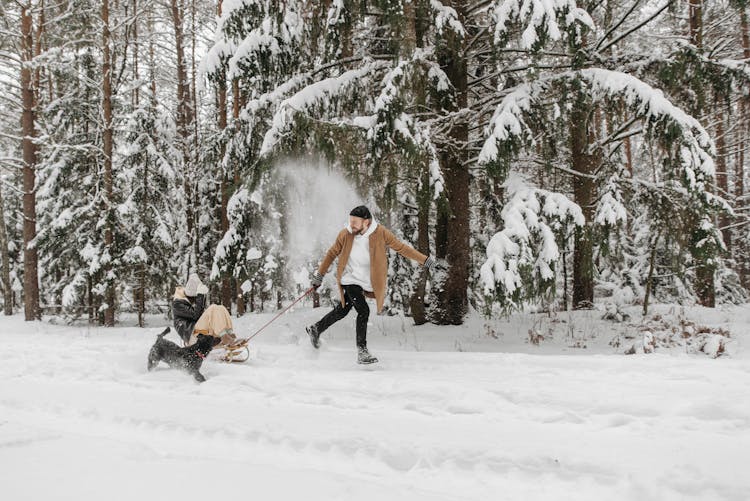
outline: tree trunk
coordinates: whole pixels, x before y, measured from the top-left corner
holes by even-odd
[[[689,0],[689,42],[697,47],[702,47],[702,10],[703,0]]]
[[[416,249],[426,255],[430,254],[429,245],[430,181],[429,166],[426,162],[419,167],[417,178],[418,185],[416,196],[418,209],[417,218],[417,225],[418,233]],[[422,325],[428,321],[428,317],[425,302],[427,275],[427,270],[421,269],[412,295],[409,300],[409,309],[415,325]],[[401,48],[403,58],[411,57],[418,45],[417,32],[417,18],[415,2],[404,3],[404,10],[405,26]],[[426,96],[424,92],[420,92],[416,97],[417,106],[426,106]]]
[[[24,221],[23,225],[24,255],[24,304],[25,320],[29,321],[40,319],[38,272],[38,256],[34,241],[36,237],[36,201],[35,197],[36,171],[36,146],[34,142],[36,138],[35,115],[36,102],[35,95],[38,85],[32,78],[31,63],[33,59],[33,44],[31,3],[22,7],[21,27],[22,31],[21,47],[23,64],[21,68],[22,121],[22,130],[23,136],[22,145],[24,166],[23,171],[23,211]]]
[[[561,256],[562,265],[563,281],[562,311],[568,311],[568,300],[569,296],[568,285],[568,271],[567,267],[568,251],[568,240],[567,235],[564,238]]]
[[[219,130],[223,133],[227,127],[227,86],[226,77],[223,69],[221,75],[217,82],[217,111],[218,115],[217,119]],[[222,172],[220,187],[221,192],[220,195],[221,204],[220,211],[220,222],[222,235],[226,234],[229,228],[228,216],[227,211],[229,197],[229,193],[232,188],[228,178],[228,172]],[[233,290],[231,277],[225,275],[222,279],[222,304],[231,312]],[[238,315],[242,313],[239,312],[239,302],[242,298],[239,280],[236,285],[238,304]],[[217,15],[220,17],[222,13],[222,0],[219,0],[217,8]],[[222,158],[225,150],[222,144]]]
[[[138,324],[142,329],[145,325],[145,321],[144,314],[145,316],[146,282],[146,267],[142,262],[139,266],[138,281],[139,285],[137,289]]]
[[[134,17],[133,22],[133,43],[134,47],[133,54],[133,77],[135,81],[140,81],[139,58],[139,54],[140,50],[138,36],[139,36],[138,27],[139,14],[138,11],[138,0],[133,0],[133,13]],[[139,106],[140,98],[140,86],[136,86],[132,91],[132,104],[135,109]]]
[[[149,13],[147,24],[148,24],[149,40],[149,48],[148,52],[149,56],[149,71],[151,102],[152,107],[156,108],[157,104],[156,66],[154,35],[155,34],[153,14]]]
[[[646,284],[642,313],[644,317],[648,314],[648,309],[650,298],[653,288],[653,275],[655,268],[655,264],[659,234],[657,234],[652,243],[649,261],[649,269]]]
[[[437,201],[435,229],[435,256],[439,259],[443,259],[447,258],[449,209],[447,203],[443,198]]]
[[[748,133],[750,129],[748,113],[750,110],[750,104],[748,98],[744,96],[740,98],[739,109],[739,118],[743,126],[740,126],[738,130],[739,137],[737,158],[735,166],[734,187],[734,196],[737,201],[741,200],[744,195],[744,168],[745,154],[744,150],[747,144]],[[750,60],[750,34],[748,28],[747,6],[741,5],[739,9],[740,15],[741,37],[743,50],[743,56],[746,60]],[[748,260],[746,252],[739,251],[737,257],[740,279],[743,286],[747,288],[750,287],[750,276],[748,276]]]
[[[240,280],[238,280],[235,282],[237,286],[236,290],[237,316],[239,317],[245,315],[245,305],[244,294],[241,287]]]
[[[742,5],[740,8],[740,13],[741,35],[743,50],[743,56],[745,60],[750,60],[750,31],[748,26],[747,9],[747,5]]]
[[[199,250],[197,220],[197,213],[195,205],[198,196],[193,169],[190,140],[193,118],[190,90],[187,74],[187,69],[184,50],[183,17],[184,10],[180,0],[171,0],[171,11],[175,37],[177,81],[177,103],[176,126],[180,141],[180,147],[183,158],[183,168],[185,173],[184,188],[186,203],[187,232],[191,239],[190,249],[194,256],[195,271],[199,272]]]
[[[572,305],[574,309],[589,308],[593,307],[594,293],[594,277],[592,220],[595,197],[595,186],[593,180],[590,176],[595,167],[594,158],[588,153],[589,137],[589,125],[590,115],[589,104],[583,94],[579,93],[575,103],[571,118],[571,169],[581,174],[573,177],[573,188],[574,200],[582,210],[585,221],[584,225],[576,228],[575,233],[573,261],[573,280]]]
[[[434,309],[431,316],[434,323],[458,325],[462,323],[468,308],[467,289],[468,285],[470,218],[469,193],[470,175],[466,164],[467,160],[468,125],[465,118],[454,120],[448,133],[449,142],[440,148],[440,162],[443,169],[448,204],[450,212],[445,229],[449,237],[446,246],[446,255],[449,266],[447,278],[437,291],[438,307]],[[464,51],[464,40],[449,31],[445,45],[441,48],[438,59],[455,90],[456,101],[452,111],[463,109],[467,106],[468,97],[467,88],[467,63]],[[463,21],[467,2],[459,0],[443,3],[448,4],[456,10],[459,19]]]
[[[2,188],[0,188],[0,259],[2,259],[2,269],[0,273],[3,290],[4,314],[8,316],[13,314],[13,293],[10,275],[10,257],[8,245],[8,237],[4,207],[4,201],[2,193]]]
[[[728,185],[728,177],[726,157],[726,142],[724,126],[724,114],[722,110],[719,110],[716,127],[716,137],[715,141],[717,154],[716,159],[716,180],[718,191],[718,195],[728,200],[730,199],[730,195]],[[731,230],[727,227],[729,224],[729,219],[726,213],[722,212],[719,218],[719,227],[721,230],[722,237],[728,251],[731,253]]]
[[[196,0],[191,0],[191,59],[190,63],[191,69],[192,90],[191,94],[191,112],[193,129],[192,134],[192,151],[196,152],[200,150],[199,137],[199,125],[196,116],[198,112],[197,89],[196,45],[197,41],[196,32],[197,34],[196,23]]]
[[[136,283],[138,284],[135,290],[138,315],[138,324],[141,328],[145,327],[145,310],[147,279],[147,267],[144,263],[140,263],[137,268],[136,275]],[[133,22],[133,43],[134,47],[133,56],[133,76],[136,81],[140,80],[139,57],[139,39],[138,22],[139,18],[138,11],[138,0],[133,0],[133,15],[136,16]],[[141,214],[145,215],[147,213],[149,204],[149,166],[147,161],[144,165],[143,186],[143,198],[141,206]],[[140,86],[137,86],[132,92],[132,102],[133,108],[138,108],[140,103]]]
[[[94,324],[97,318],[96,313],[96,306],[93,294],[93,280],[90,274],[87,279],[87,302],[88,318],[89,324]]]
[[[112,327],[115,322],[115,292],[114,281],[110,276],[112,267],[111,260],[114,256],[113,245],[114,239],[113,188],[112,156],[113,150],[112,101],[112,66],[110,46],[109,13],[109,0],[103,0],[101,13],[103,26],[103,37],[102,41],[103,53],[102,78],[102,92],[103,132],[104,178],[104,206],[106,222],[105,231],[105,247],[110,259],[103,267],[103,279],[106,284],[105,301],[107,306],[104,312],[104,325]]]
[[[716,288],[714,279],[714,275],[717,266],[709,262],[705,257],[700,255],[700,249],[694,248],[698,240],[702,240],[706,236],[704,232],[698,230],[694,231],[693,246],[693,259],[698,263],[695,268],[695,291],[698,297],[698,303],[702,306],[713,309],[716,305]]]
[[[429,242],[429,217],[430,201],[429,169],[428,165],[424,165],[423,167],[419,189],[417,193],[418,217],[417,229],[418,227],[417,245],[416,247],[418,251],[426,255],[430,255]],[[410,309],[415,325],[421,325],[428,321],[425,305],[425,300],[427,276],[426,270],[420,270],[419,277],[414,289],[414,293],[410,299]]]
[[[698,300],[701,305],[709,307],[715,307],[715,281],[714,274],[716,266],[713,262],[714,256],[705,254],[702,248],[695,247],[707,236],[700,226],[700,220],[696,220],[691,230],[691,253],[696,265],[695,290],[698,296]],[[699,48],[702,48],[702,33],[703,29],[702,14],[703,0],[689,0],[689,42]],[[702,110],[697,109],[692,112],[696,117],[701,115]]]

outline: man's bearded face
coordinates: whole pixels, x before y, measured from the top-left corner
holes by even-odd
[[[370,224],[370,220],[355,216],[350,216],[349,221],[353,234],[358,235],[363,235],[368,229]]]

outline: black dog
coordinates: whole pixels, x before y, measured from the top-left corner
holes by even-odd
[[[205,378],[199,371],[203,361],[213,348],[215,346],[221,342],[221,338],[213,336],[198,334],[197,338],[197,342],[189,346],[182,348],[170,341],[164,339],[165,335],[171,331],[168,326],[158,337],[151,349],[148,358],[148,371],[153,370],[160,361],[166,362],[170,367],[185,370],[194,377],[197,382],[204,382]]]

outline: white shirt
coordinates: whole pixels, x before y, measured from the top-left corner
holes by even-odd
[[[341,281],[341,285],[359,285],[366,291],[373,292],[373,288],[371,283],[369,237],[377,227],[377,222],[373,219],[368,229],[364,235],[355,235],[352,247]],[[352,228],[348,227],[351,234]]]

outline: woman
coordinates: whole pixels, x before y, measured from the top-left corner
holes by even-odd
[[[176,287],[172,305],[175,328],[185,344],[193,344],[196,340],[198,334],[205,334],[222,338],[219,347],[233,346],[239,342],[233,331],[231,316],[226,308],[222,305],[207,305],[208,299],[208,289],[200,280],[197,274],[192,273],[184,287]]]

